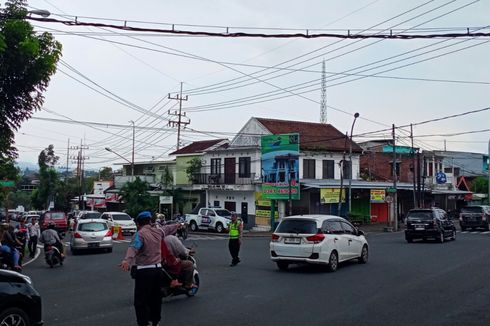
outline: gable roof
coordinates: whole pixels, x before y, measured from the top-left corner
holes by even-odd
[[[300,133],[300,150],[316,150],[339,151],[348,150],[350,141],[344,134],[330,124],[282,120],[262,118],[256,118],[258,122],[273,134]],[[362,152],[362,148],[354,142],[352,142],[352,151],[358,153]]]
[[[202,153],[208,150],[216,148],[227,147],[228,145],[228,140],[226,139],[212,139],[214,140],[210,140],[196,141],[180,149],[169,154],[169,155],[186,154]],[[222,144],[219,143],[224,143]]]

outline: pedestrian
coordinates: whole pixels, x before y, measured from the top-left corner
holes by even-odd
[[[36,252],[38,240],[40,236],[40,227],[38,223],[36,218],[33,218],[32,221],[28,227],[28,251],[29,249],[30,258],[33,258]]]
[[[243,224],[241,220],[237,218],[237,214],[232,212],[231,219],[228,225],[229,237],[229,241],[228,245],[230,254],[232,259],[230,266],[236,266],[240,262],[239,253],[242,242],[243,228]]]
[[[161,301],[162,299],[160,290],[163,280],[163,272],[161,262],[161,243],[166,234],[173,234],[181,226],[178,224],[161,226],[151,225],[152,214],[148,211],[143,211],[137,215],[136,222],[138,229],[133,238],[130,244],[125,257],[120,264],[120,268],[128,272],[131,268],[131,276],[135,279],[134,296],[134,304],[138,326],[148,326],[151,321],[153,326],[158,325],[161,319]]]

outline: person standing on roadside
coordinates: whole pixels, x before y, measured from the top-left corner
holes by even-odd
[[[28,226],[28,249],[30,254],[30,258],[33,258],[35,254],[37,247],[38,240],[40,236],[40,227],[38,223],[36,218],[33,218],[31,223]]]
[[[228,225],[229,241],[228,245],[230,254],[232,258],[232,262],[231,262],[230,266],[236,266],[240,261],[239,257],[239,253],[242,242],[243,228],[243,224],[241,220],[237,218],[237,213],[232,213],[231,217],[231,221]]]
[[[125,257],[119,265],[122,270],[127,271],[131,270],[131,276],[135,279],[134,296],[134,304],[138,326],[148,326],[151,321],[153,326],[158,325],[161,319],[161,303],[162,299],[160,291],[163,279],[163,272],[161,262],[161,243],[166,235],[175,233],[180,226],[179,224],[168,225],[161,227],[151,225],[152,214],[148,211],[144,211],[139,213],[136,219],[138,230],[134,235]]]

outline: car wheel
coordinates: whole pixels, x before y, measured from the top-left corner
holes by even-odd
[[[413,238],[409,237],[406,237],[406,241],[409,243],[413,243]]]
[[[484,228],[485,231],[489,231],[490,229],[490,224],[488,223],[487,223]]]
[[[17,325],[22,326],[22,325],[26,326],[30,324],[29,318],[28,317],[26,313],[22,310],[18,308],[13,307],[5,310],[0,314],[0,325],[11,326]]]
[[[369,252],[368,254],[368,249],[367,245],[364,245],[362,248],[360,257],[358,258],[358,262],[362,264],[366,264],[368,262],[368,258]]]
[[[70,248],[71,250],[71,254],[74,256],[78,254],[78,251],[76,249],[72,248]]]
[[[216,226],[216,228],[215,228],[218,233],[222,233],[224,232],[224,228],[222,223],[217,223]]]
[[[456,231],[454,228],[452,232],[451,240],[454,240],[452,241],[456,240]]]
[[[287,262],[282,261],[278,261],[277,263],[276,261],[277,267],[281,270],[287,270],[289,266],[289,263]]]
[[[198,227],[196,222],[195,221],[191,221],[190,226],[190,230],[194,232],[197,231],[198,231],[199,228]]]
[[[443,243],[444,241],[444,233],[445,232],[441,231],[437,240],[438,240],[439,243]]]
[[[461,230],[464,231],[466,231],[466,227],[461,226]]]
[[[112,253],[113,249],[114,248],[108,248],[107,251],[107,253]]]
[[[328,269],[330,272],[334,272],[337,270],[338,266],[338,256],[336,252],[334,250],[329,257]]]

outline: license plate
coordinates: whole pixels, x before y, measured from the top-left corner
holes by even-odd
[[[301,238],[285,238],[284,241],[284,243],[289,244],[300,244],[301,242]]]
[[[91,248],[95,248],[99,247],[100,244],[98,243],[88,243],[88,247]]]
[[[415,230],[425,230],[425,228],[423,227],[415,227]]]

